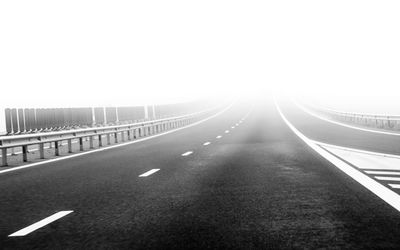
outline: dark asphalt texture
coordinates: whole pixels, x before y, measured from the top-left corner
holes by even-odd
[[[339,249],[398,249],[400,245],[400,217],[398,212],[321,157],[296,137],[279,116],[272,101],[258,103],[246,120],[238,128],[230,129],[251,109],[248,103],[238,103],[223,114],[198,125],[142,142],[104,151],[0,175],[0,246],[4,249],[314,249],[318,248]],[[74,210],[74,212],[24,237],[9,238],[8,235],[62,210]],[[153,168],[160,168],[158,172],[145,179],[137,176]],[[285,105],[283,112],[291,112],[289,118],[300,124],[291,107]],[[192,155],[182,157],[181,153],[193,151]],[[207,141],[212,143],[208,146],[201,145]],[[216,135],[222,135],[222,139],[216,139]],[[228,129],[229,135],[223,132]]]

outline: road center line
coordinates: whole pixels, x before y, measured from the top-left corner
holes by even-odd
[[[138,176],[141,177],[146,177],[153,174],[154,173],[160,170],[161,169],[154,169],[150,170]]]
[[[210,142],[206,142],[202,145],[206,146],[212,144]]]
[[[190,151],[183,153],[182,156],[187,156],[193,153],[193,151]]]
[[[61,211],[33,224],[14,233],[8,236],[11,237],[15,237],[24,236],[34,231],[63,217],[73,212],[74,211]]]

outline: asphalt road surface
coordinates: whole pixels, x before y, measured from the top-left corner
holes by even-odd
[[[334,249],[398,249],[400,245],[400,213],[342,172],[311,149],[292,132],[281,118],[272,100],[266,100],[253,106],[246,103],[238,103],[222,114],[203,123],[168,134],[137,143],[8,173],[0,174],[0,246],[4,249],[277,249],[329,248]],[[345,139],[338,138],[335,134],[344,134],[336,126],[327,131],[317,120],[305,119],[305,115],[289,102],[282,102],[282,110],[292,122],[309,136],[331,143],[355,146],[396,153],[400,148],[392,141],[380,145],[372,140],[386,140],[382,137],[341,136]],[[9,237],[14,233],[61,211],[74,211],[23,236]]]

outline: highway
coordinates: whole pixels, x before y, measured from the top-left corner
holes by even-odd
[[[400,212],[377,195],[316,152],[297,136],[284,120],[282,115],[307,137],[318,142],[388,154],[400,154],[399,136],[363,132],[326,122],[310,115],[290,101],[278,101],[277,106],[271,98],[254,103],[238,102],[224,112],[206,121],[174,132],[126,145],[6,173],[0,173],[0,248],[7,249],[305,249],[325,248],[332,249],[398,249],[400,245]],[[49,223],[23,235],[17,232],[47,218]],[[388,187],[386,182],[378,182]]]

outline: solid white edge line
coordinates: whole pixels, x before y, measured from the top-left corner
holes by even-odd
[[[283,120],[290,129],[302,140],[311,148],[342,171],[372,192],[394,208],[398,211],[400,211],[400,196],[396,193],[385,186],[381,184],[359,171],[320,147],[313,141],[308,138],[304,135],[296,128],[290,123],[282,112],[275,98],[274,101],[277,110]]]
[[[138,176],[141,177],[149,177],[147,176],[151,175],[160,170],[161,169],[152,169]]]
[[[204,122],[220,115],[225,112],[233,106],[236,103],[234,102],[229,105],[229,106],[213,115],[210,116],[204,119],[188,125],[186,126],[174,129],[158,134],[145,137],[140,139],[136,139],[133,141],[118,144],[101,148],[95,149],[90,150],[85,152],[75,153],[71,155],[64,156],[53,159],[25,165],[18,167],[14,167],[0,171],[0,174],[11,172],[40,165],[42,165],[54,162],[81,156],[111,149],[121,147],[128,145],[137,143],[148,140],[168,134],[172,133],[191,127],[195,126]]]
[[[189,151],[184,153],[180,156],[187,156],[192,154],[193,152],[194,151]]]
[[[70,210],[68,211],[61,211],[54,214],[40,221],[33,224],[18,231],[14,233],[9,235],[8,237],[14,237],[25,236],[32,232],[49,224],[73,212],[74,211]]]
[[[361,131],[375,133],[389,135],[400,136],[400,133],[396,133],[383,131],[368,129],[350,125],[340,122],[331,120],[321,116],[311,111],[302,105],[297,102],[293,100],[292,101],[295,105],[306,113],[319,119],[324,121],[329,122],[333,124],[338,125],[349,128],[354,129]]]

